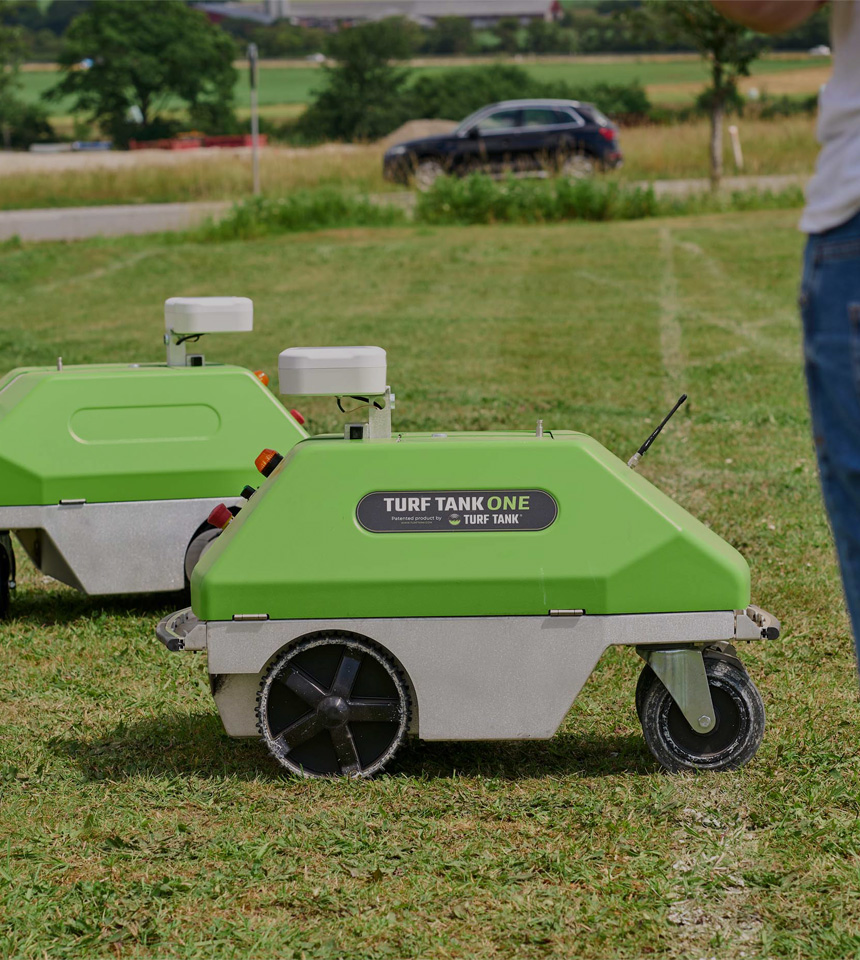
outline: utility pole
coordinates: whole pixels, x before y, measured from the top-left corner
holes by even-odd
[[[252,148],[253,194],[260,195],[259,144],[259,125],[257,84],[258,80],[258,49],[256,43],[249,43],[247,50],[249,66]]]

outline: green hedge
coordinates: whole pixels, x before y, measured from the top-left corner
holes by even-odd
[[[405,214],[401,208],[387,204],[376,203],[366,197],[345,193],[333,188],[317,188],[297,191],[286,198],[276,199],[257,197],[236,204],[224,219],[209,222],[194,232],[199,239],[213,241],[248,239],[273,234],[355,226],[388,226],[406,223]]]
[[[509,179],[498,182],[485,175],[478,174],[464,178],[440,178],[431,190],[419,195],[415,216],[417,221],[433,224],[486,224],[503,222],[526,223],[541,223],[574,220],[617,220],[636,219],[657,215],[659,206],[652,188],[631,187],[591,180],[568,180],[560,178],[543,180]]]
[[[803,190],[796,186],[776,193],[753,191],[722,193],[700,192],[685,196],[657,197],[652,187],[640,187],[604,180],[495,180],[478,173],[466,178],[440,178],[428,192],[418,195],[412,222],[430,225],[451,225],[629,220],[660,216],[678,216],[720,212],[795,208],[803,205]],[[253,198],[234,206],[229,216],[191,232],[197,239],[214,242],[254,238],[271,234],[360,226],[370,227],[405,225],[410,221],[402,207],[329,188],[302,189],[283,199]]]
[[[426,193],[419,195],[415,215],[416,221],[433,224],[547,223],[577,220],[595,221],[630,220],[658,216],[678,216],[718,212],[795,208],[803,205],[804,197],[802,187],[791,187],[779,192],[743,191],[728,193],[696,192],[688,195],[658,197],[651,186],[641,187],[603,180],[527,179],[494,180],[485,175],[479,174],[462,179],[441,177]]]
[[[542,82],[520,66],[499,63],[446,70],[415,77],[410,71],[385,69],[369,72],[361,85],[337,70],[329,72],[327,85],[292,128],[292,135],[305,141],[372,139],[386,135],[406,121],[417,118],[461,120],[487,104],[511,99],[548,97],[593,102],[605,113],[624,122],[642,122],[648,118],[651,106],[644,89],[639,83],[574,85],[559,81]]]
[[[493,64],[471,67],[457,68],[421,76],[410,85],[404,98],[407,111],[412,117],[460,120],[489,103],[512,99],[549,97],[593,102],[605,113],[614,117],[647,116],[651,106],[643,87],[639,83],[574,85],[562,81],[550,82],[541,81],[519,66],[503,64]]]

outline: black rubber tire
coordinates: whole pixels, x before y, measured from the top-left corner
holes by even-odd
[[[635,693],[635,705],[637,714],[641,722],[643,704],[648,691],[653,683],[656,679],[656,675],[651,667],[646,663],[643,667],[638,677]]]
[[[656,674],[647,662],[643,667],[638,678],[635,693],[635,708],[640,721],[642,716],[642,707],[646,695],[652,684],[656,679]],[[741,664],[736,655],[727,654],[718,649],[710,648],[704,650],[703,655],[707,659],[722,660],[733,663],[742,668]]]
[[[730,659],[705,656],[705,666],[716,713],[716,726],[705,735],[694,731],[684,718],[665,686],[656,676],[644,696],[640,718],[646,743],[657,761],[667,770],[674,773],[686,770],[707,770],[718,771],[736,769],[746,764],[756,753],[762,741],[765,728],[765,709],[760,693],[746,671]]]
[[[409,725],[411,702],[407,680],[389,653],[371,640],[350,634],[328,633],[307,638],[283,650],[273,661],[261,683],[257,699],[257,724],[260,736],[276,760],[291,773],[306,777],[334,777],[369,778],[382,772],[404,742]]]
[[[7,618],[9,614],[10,604],[10,579],[14,578],[15,572],[15,560],[9,536],[4,532],[0,542],[0,620]]]
[[[9,615],[10,603],[10,589],[7,575],[4,575],[2,569],[0,569],[0,620],[6,619]]]
[[[193,568],[202,557],[202,553],[195,559],[194,563],[190,563],[190,556],[193,548],[203,545],[207,548],[223,531],[204,521],[195,531],[190,540],[183,559],[184,587],[185,597],[190,599],[190,572],[193,572]],[[237,506],[229,508],[234,517],[238,514],[241,508]]]

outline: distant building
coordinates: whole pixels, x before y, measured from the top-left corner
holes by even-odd
[[[440,17],[458,16],[469,19],[475,28],[491,27],[503,18],[515,18],[525,25],[531,20],[540,19],[550,21],[561,17],[561,6],[559,0],[262,0],[258,2],[212,2],[195,3],[214,20],[229,18],[247,19],[266,24],[285,18],[299,25],[331,28],[341,25],[401,16],[425,25],[431,25]]]

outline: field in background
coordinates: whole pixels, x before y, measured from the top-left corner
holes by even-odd
[[[412,744],[385,778],[369,784],[284,780],[259,744],[226,739],[211,702],[203,658],[168,655],[153,636],[154,622],[177,602],[170,596],[125,601],[82,598],[23,569],[15,619],[3,628],[0,677],[0,820],[5,858],[0,877],[0,954],[5,956],[270,957],[685,958],[689,957],[842,959],[860,951],[859,706],[856,676],[828,530],[821,510],[805,402],[795,301],[801,242],[791,212],[628,223],[521,228],[351,230],[213,246],[148,238],[0,249],[0,374],[16,365],[161,358],[162,299],[170,295],[247,294],[255,299],[256,331],[205,344],[206,354],[276,373],[276,354],[289,344],[363,342],[387,347],[398,429],[530,428],[536,422],[586,430],[626,459],[683,389],[691,398],[643,463],[645,473],[748,556],[755,600],[784,619],[784,637],[740,650],[768,705],[768,730],[758,759],[736,774],[670,777],[659,772],[642,742],[632,702],[638,663],[630,650],[604,658],[555,740],[541,744]],[[317,432],[341,423],[331,404],[302,404]]]
[[[642,82],[655,102],[676,104],[693,100],[707,79],[707,66],[700,58],[692,56],[660,57],[620,57],[524,58],[507,62],[519,63],[542,80],[562,80],[574,84]],[[313,92],[324,84],[324,73],[319,66],[298,61],[266,61],[260,72],[259,98],[262,106],[270,107],[269,116],[282,119],[291,115],[290,110],[278,111],[270,108],[306,103],[312,99]],[[743,82],[744,90],[752,86],[774,94],[815,94],[829,73],[829,59],[800,56],[773,56],[756,61],[752,66],[752,78]],[[33,101],[56,82],[56,73],[45,69],[23,71],[24,97]],[[453,58],[436,61],[431,67],[426,59],[415,69],[418,75],[450,68],[459,64],[495,61]],[[249,97],[247,68],[241,64],[236,89],[236,101],[239,106],[247,105]],[[49,107],[58,116],[68,115],[70,102],[62,101]]]
[[[144,154],[26,156],[0,154],[0,209],[118,203],[159,202],[240,198],[249,191],[251,174],[249,153],[222,155],[213,151],[168,153],[148,151]],[[262,182],[265,193],[277,197],[300,187],[330,185],[371,192],[399,189],[381,180],[381,146],[331,145],[311,149],[268,148],[262,152]],[[621,142],[626,164],[614,177],[626,181],[674,178],[699,178],[708,176],[708,126],[706,121],[669,127],[640,127],[622,131]],[[804,174],[812,171],[817,150],[813,119],[801,116],[778,121],[738,121],[744,149],[746,174]],[[725,145],[726,173],[734,172],[728,136]]]

